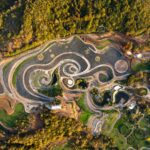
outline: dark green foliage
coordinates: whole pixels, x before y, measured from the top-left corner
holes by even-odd
[[[141,140],[145,138],[145,134],[143,130],[137,128],[134,132],[134,136],[139,140]]]
[[[86,105],[85,102],[84,97],[85,99],[85,95],[82,95],[80,99],[77,101],[77,105],[81,108],[82,111],[80,117],[80,121],[85,124],[86,124],[88,120],[92,114],[92,113]]]
[[[12,0],[1,0],[0,3],[0,12],[10,8],[13,4],[14,6],[15,0],[14,1]]]
[[[38,91],[43,94],[50,97],[54,97],[60,95],[61,95],[62,91],[61,87],[58,85],[53,85],[49,87],[44,89],[39,89]]]
[[[117,31],[128,34],[133,35],[137,35],[143,33],[149,33],[150,20],[149,11],[149,7],[150,3],[149,0],[122,0],[118,2],[117,0],[108,0],[110,1],[102,0],[87,0],[66,0],[62,1],[58,0],[26,0],[18,0],[14,1],[6,0],[7,1],[2,0],[0,9],[2,12],[0,15],[0,49],[8,52],[4,55],[9,55],[17,49],[26,49],[27,45],[38,45],[48,40],[60,37],[68,36],[72,34],[81,33],[103,32],[108,31]]]
[[[101,135],[97,138],[93,137],[89,132],[86,127],[79,122],[74,119],[69,118],[56,115],[49,112],[48,110],[44,109],[42,113],[40,114],[42,121],[43,119],[44,124],[43,128],[40,129],[35,132],[19,132],[11,136],[3,142],[0,141],[0,148],[2,149],[6,148],[7,149],[9,148],[10,150],[17,149],[15,150],[23,149],[21,150],[30,149],[49,149],[53,147],[53,146],[57,144],[60,146],[61,141],[66,140],[67,146],[68,148],[85,149],[118,149],[114,147],[113,141],[109,138],[105,136]]]
[[[138,63],[137,65],[133,66],[133,69],[132,67],[133,71],[136,71],[134,72],[143,71],[149,71],[150,69],[150,61],[143,63]]]
[[[129,127],[124,124],[120,124],[118,130],[119,128],[119,132],[125,136],[126,136],[132,131],[128,128]]]
[[[86,89],[88,86],[88,84],[85,79],[78,79],[76,82],[77,87],[82,89]]]
[[[137,95],[142,96],[148,95],[147,94],[148,92],[146,88],[137,88],[135,91]]]

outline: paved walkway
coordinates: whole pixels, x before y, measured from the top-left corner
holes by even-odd
[[[119,71],[114,68],[115,64],[120,60],[129,64],[128,60],[119,50],[112,46],[106,48],[105,52],[101,52],[96,49],[94,45],[86,43],[76,36],[70,38],[65,41],[54,41],[38,48],[30,52],[21,55],[16,57],[7,64],[5,65],[1,65],[1,70],[2,80],[1,85],[3,86],[4,92],[12,98],[24,104],[26,111],[30,111],[31,108],[54,100],[54,97],[48,97],[38,92],[34,86],[33,88],[33,83],[32,74],[35,74],[39,72],[43,72],[43,76],[37,79],[37,83],[41,88],[46,87],[41,81],[50,80],[48,74],[54,72],[57,68],[60,78],[61,84],[69,91],[79,91],[79,89],[69,88],[66,81],[71,79],[72,83],[76,83],[74,81],[79,78],[95,78],[99,84],[103,84],[100,79],[98,74],[102,74],[107,76],[108,80],[106,83],[110,82],[119,78],[123,78],[128,75],[131,71],[129,66],[125,71]]]

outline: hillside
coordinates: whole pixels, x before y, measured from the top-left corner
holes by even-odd
[[[31,0],[0,0],[0,48],[1,56],[10,56],[16,53],[16,50],[21,52],[25,50],[33,48],[49,40],[67,36],[74,34],[81,33],[91,33],[95,32],[99,33],[113,31],[117,31],[129,35],[149,34],[150,30],[150,10],[148,9],[150,5],[150,0],[122,0],[119,2],[116,0],[88,0],[74,0],[73,2],[70,0]]]

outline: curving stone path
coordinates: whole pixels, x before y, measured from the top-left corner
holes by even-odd
[[[105,52],[101,52],[94,47],[96,46],[83,42],[78,36],[74,36],[70,38],[65,40],[54,41],[32,51],[17,57],[5,65],[1,66],[2,77],[2,81],[0,85],[0,89],[4,89],[4,92],[11,97],[24,104],[26,111],[30,111],[32,107],[47,103],[53,101],[55,97],[48,97],[38,92],[37,88],[41,87],[41,84],[46,87],[52,80],[51,75],[57,68],[60,79],[60,84],[65,87],[68,91],[73,92],[80,92],[81,90],[74,88],[75,82],[77,79],[84,78],[91,78],[90,82],[97,81],[99,85],[100,85],[123,78],[130,74],[130,69],[129,60],[116,48],[112,46],[106,48]],[[101,79],[102,74],[105,78],[106,76],[106,81]],[[88,92],[89,88],[81,91],[84,92]],[[89,108],[94,109],[91,104]],[[34,76],[37,79],[33,79],[33,74]]]

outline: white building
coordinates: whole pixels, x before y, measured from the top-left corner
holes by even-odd
[[[114,90],[117,91],[118,91],[123,88],[119,85],[115,85],[117,86],[114,86]]]
[[[129,106],[128,108],[131,110],[135,108],[136,104],[136,102],[132,102]]]
[[[60,105],[55,105],[49,106],[51,105],[46,105],[47,108],[51,110],[58,110],[62,108],[62,106]]]

